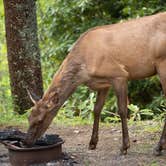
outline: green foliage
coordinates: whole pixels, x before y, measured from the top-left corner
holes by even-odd
[[[130,113],[130,118],[132,121],[141,120],[147,118],[149,119],[150,117],[152,120],[154,113],[153,114],[152,110],[148,109],[141,109],[136,105],[130,104],[129,106],[128,104],[128,108]]]
[[[40,44],[42,59],[42,68],[45,88],[46,90],[54,74],[65,57],[75,42],[81,34],[90,28],[95,26],[115,23],[117,22],[152,14],[166,10],[166,2],[163,0],[148,0],[150,1],[142,0],[97,0],[58,0],[54,1],[48,0],[46,4],[44,0],[38,0],[37,3],[38,27],[38,35]],[[160,83],[158,77],[155,76],[148,79],[137,81],[133,81],[129,83],[129,101],[135,105],[128,105],[132,120],[152,119],[152,116],[157,117],[160,113],[163,118],[164,116],[165,106]],[[95,101],[96,94],[85,87],[79,87],[69,100],[64,105],[59,113],[58,119],[78,117],[78,119],[92,119],[92,115],[93,105]],[[0,112],[5,111],[6,112],[12,109],[11,104],[10,93],[6,56],[6,48],[4,42],[5,33],[4,33],[4,18],[2,1],[0,3],[0,22],[3,26],[0,26],[0,93]],[[102,113],[102,121],[107,122],[115,122],[119,121],[119,117],[117,114],[117,108],[115,94],[111,91],[109,95],[109,99],[107,100]]]

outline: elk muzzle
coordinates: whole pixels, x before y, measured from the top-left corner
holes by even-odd
[[[41,121],[37,121],[39,122],[37,123],[30,124],[30,126],[28,130],[27,135],[25,139],[25,143],[27,146],[31,146],[35,143],[37,139],[41,137],[47,129],[51,123],[54,117],[53,114],[49,113],[50,114],[45,115]]]

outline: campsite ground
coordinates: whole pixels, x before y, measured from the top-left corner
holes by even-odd
[[[60,135],[65,141],[63,147],[63,151],[67,157],[65,160],[57,161],[53,163],[41,164],[39,165],[44,166],[56,166],[63,165],[68,166],[72,165],[77,166],[121,166],[166,166],[166,154],[164,151],[162,156],[157,157],[153,155],[153,148],[156,144],[158,142],[161,131],[161,126],[159,123],[151,121],[147,121],[143,122],[135,122],[129,125],[130,138],[131,146],[128,152],[128,155],[124,156],[119,156],[119,149],[121,142],[121,124],[107,125],[102,124],[100,127],[99,142],[96,150],[88,150],[88,143],[90,138],[92,127],[91,125],[77,125],[73,126],[73,125],[68,126],[64,125],[56,125],[54,124],[49,128],[48,133],[55,133]],[[10,166],[7,154],[7,150],[5,149],[3,145],[0,145],[0,166]],[[24,130],[26,128],[20,128]]]

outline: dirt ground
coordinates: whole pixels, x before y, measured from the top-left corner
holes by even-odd
[[[99,142],[96,150],[88,150],[88,145],[90,138],[91,134],[92,126],[88,125],[84,126],[77,126],[73,127],[73,126],[66,127],[62,126],[57,126],[53,125],[49,128],[48,133],[55,133],[60,135],[65,141],[63,148],[63,152],[72,158],[72,162],[64,164],[64,162],[47,163],[46,166],[56,166],[60,165],[71,166],[166,166],[166,152],[163,152],[163,155],[157,157],[153,155],[153,148],[159,140],[160,132],[162,131],[149,131],[149,126],[153,126],[153,123],[149,122],[139,125],[129,125],[130,138],[131,146],[126,156],[119,156],[119,148],[121,144],[121,128],[120,124],[113,126],[101,126],[99,136]],[[0,145],[0,166],[10,166],[8,158],[7,150],[5,149],[3,145]],[[45,166],[42,163],[41,166]]]

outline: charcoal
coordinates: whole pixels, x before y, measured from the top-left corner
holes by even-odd
[[[6,130],[0,131],[0,141],[6,140],[13,141],[11,140],[15,141],[14,140],[20,141],[25,139],[26,133],[24,133],[17,129],[4,129]]]
[[[54,144],[58,142],[61,142],[63,140],[58,136],[60,135],[51,134],[53,135],[47,135],[47,134],[43,136],[35,142],[35,145],[39,145],[43,146],[46,145],[50,145]]]
[[[6,129],[2,131],[0,131],[0,139],[1,143],[3,141],[11,142],[10,143],[20,147],[26,147],[26,144],[25,146],[24,141],[26,137],[26,133],[23,132],[17,129]],[[58,136],[60,135],[53,134],[47,135],[49,134],[46,134],[41,137],[42,138],[37,139],[37,140],[33,146],[35,147],[38,146],[43,146],[52,145],[62,141],[62,139]]]

